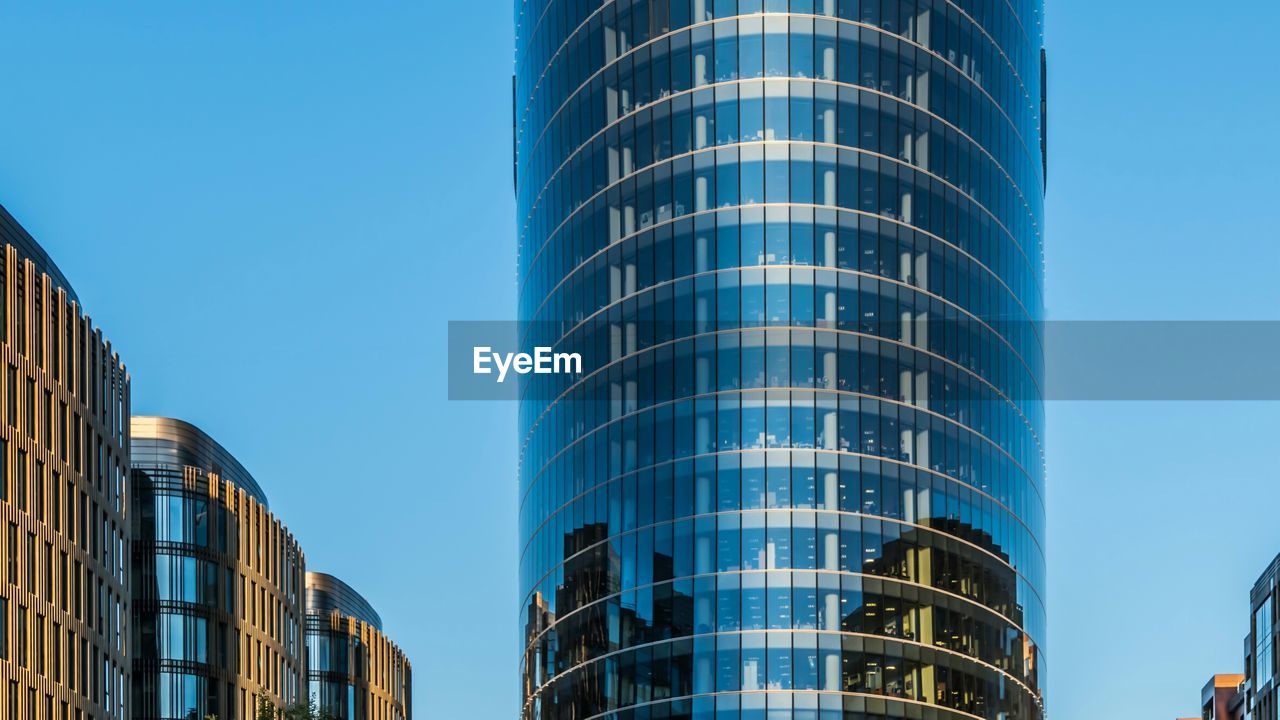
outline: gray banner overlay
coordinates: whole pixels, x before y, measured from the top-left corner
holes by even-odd
[[[1045,400],[1132,401],[1280,401],[1280,364],[1280,321],[1056,321],[1044,323],[1046,379]]]
[[[448,326],[448,396],[450,400],[518,400],[520,396],[520,385],[514,377],[499,384],[496,374],[475,374],[474,369],[474,356],[477,348],[488,348],[501,353],[515,353],[520,351],[519,329],[521,324],[511,321],[449,321]]]
[[[1040,338],[1034,345],[1043,347],[1044,376],[1039,390],[1047,401],[1280,401],[1280,321],[1054,321],[1017,328],[1018,323],[988,325],[976,322],[957,322],[963,336]],[[539,345],[559,353],[575,350],[555,341],[570,324],[522,324],[512,321],[450,321],[448,332],[448,387],[450,400],[519,400],[524,383],[535,376],[532,367]],[[566,381],[595,378],[601,366],[616,358],[645,357],[649,348],[670,346],[694,334],[748,337],[741,333],[759,333],[776,339],[783,332],[801,338],[824,334],[895,349],[900,353],[924,352],[955,360],[942,344],[946,326],[931,325],[924,340],[918,325],[905,333],[899,323],[860,323],[855,327],[765,325],[747,326],[720,320],[707,323],[648,324],[616,323],[597,335],[597,352],[582,352],[582,373],[569,372]],[[1015,353],[1012,347],[1000,344],[1002,350],[1034,372],[1037,360]],[[515,355],[530,355],[525,374],[518,373]],[[487,374],[476,373],[477,348]],[[504,379],[500,382],[503,361],[508,363]],[[548,355],[541,366],[552,368]],[[1013,397],[1018,401],[1039,399]]]

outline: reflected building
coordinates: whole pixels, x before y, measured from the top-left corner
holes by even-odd
[[[309,693],[321,713],[337,720],[412,720],[411,666],[404,652],[384,634],[380,616],[361,595],[340,579],[328,574],[308,572],[306,576],[306,633]]]
[[[763,0],[530,0],[517,4],[514,133],[522,345],[582,354],[584,374],[522,376],[520,486],[523,717],[527,720],[936,719],[1042,720],[1046,689],[1042,314],[1045,153],[1042,2]]]
[[[305,560],[297,541],[271,512],[259,484],[229,452],[195,425],[169,418],[137,417],[132,419],[133,503],[131,513],[133,592],[133,623],[131,636],[133,717],[137,720],[202,720],[210,715],[222,720],[253,720],[260,697],[281,708],[305,700],[303,623]]]
[[[125,516],[131,381],[119,357],[80,307],[73,289],[51,259],[7,211],[0,207],[0,408],[0,717],[120,720],[131,717],[127,688],[128,666],[124,635],[129,609]]]

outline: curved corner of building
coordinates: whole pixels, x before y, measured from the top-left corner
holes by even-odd
[[[338,577],[326,573],[307,571],[306,580],[307,613],[312,614],[327,615],[335,611],[368,624],[380,631],[383,630],[381,617],[367,600],[357,591]]]
[[[46,707],[61,707],[63,716],[120,720],[132,716],[123,692],[131,665],[122,641],[130,605],[127,552],[126,481],[130,464],[127,441],[131,383],[117,353],[82,313],[68,284],[47,255],[4,209],[0,207],[0,391],[6,420],[0,423],[0,524],[3,529],[10,571],[0,576],[0,693],[7,697],[5,718],[16,717],[17,688],[24,687],[32,698],[38,686]],[[78,658],[93,658],[94,676],[99,688],[114,688],[117,692],[85,692],[84,683],[62,682],[60,656],[45,653],[45,640],[62,632],[80,642],[64,646]],[[35,705],[29,698],[25,706],[34,717]],[[44,558],[43,571],[38,573],[37,557]],[[18,573],[20,551],[25,572]],[[76,591],[68,593],[69,575]],[[85,577],[91,584],[80,592]]]
[[[14,246],[21,258],[31,261],[35,266],[37,274],[47,274],[55,287],[63,289],[71,302],[79,302],[73,287],[61,270],[45,250],[2,204],[0,204],[0,246],[7,244]]]
[[[144,471],[148,468],[160,466],[178,467],[187,466],[195,467],[207,473],[214,473],[251,495],[260,505],[270,508],[268,498],[256,480],[234,455],[209,434],[191,422],[171,417],[149,416],[133,416],[131,420],[131,452],[135,468]]]
[[[308,571],[306,575],[307,644],[310,664],[308,670],[309,691],[321,711],[335,717],[356,718],[384,717],[393,720],[409,720],[412,716],[412,677],[410,660],[404,651],[383,630],[381,618],[368,601],[346,582],[330,574]],[[374,666],[383,668],[378,672],[371,671]]]
[[[132,547],[134,650],[133,677],[135,718],[159,719],[181,717],[249,717],[261,697],[282,708],[305,698],[306,659],[300,639],[305,622],[304,593],[305,556],[296,538],[268,508],[256,483],[233,456],[197,426],[177,418],[132,417]],[[238,647],[252,647],[275,660],[276,673],[255,672],[252,664],[237,662]]]

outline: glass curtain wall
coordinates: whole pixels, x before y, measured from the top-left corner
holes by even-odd
[[[519,313],[524,343],[583,354],[585,374],[529,376],[519,411],[523,718],[534,720],[982,718],[1042,719],[1046,687],[1042,307],[1044,159],[1041,2],[1032,0],[525,0],[516,3],[515,172],[519,236]]]

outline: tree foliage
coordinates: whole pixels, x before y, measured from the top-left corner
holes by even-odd
[[[331,713],[320,711],[314,697],[310,698],[304,702],[299,702],[284,708],[278,707],[268,698],[260,696],[257,702],[257,708],[254,720],[337,720]],[[205,720],[217,720],[216,716],[211,716]]]

